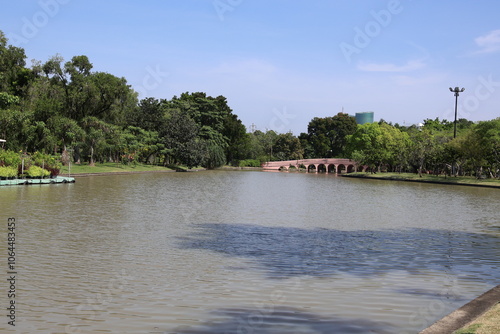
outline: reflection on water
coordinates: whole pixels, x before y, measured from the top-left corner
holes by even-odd
[[[24,333],[397,333],[415,333],[499,282],[500,191],[492,189],[346,179],[329,175],[245,172],[201,172],[108,176],[78,178],[76,184],[0,188],[1,220],[12,216],[18,218],[18,325],[15,332]],[[8,329],[6,322],[0,322],[0,332]],[[6,243],[0,243],[0,252],[6,254]]]
[[[320,334],[343,333],[356,333],[363,334],[368,332],[375,333],[395,333],[398,331],[396,327],[390,324],[371,321],[366,319],[359,318],[347,319],[337,319],[334,317],[328,317],[322,318],[315,314],[305,312],[300,309],[296,309],[287,307],[273,307],[272,310],[262,311],[262,309],[253,308],[224,309],[216,311],[216,315],[221,316],[227,320],[208,325],[202,325],[195,329],[178,332],[180,334],[225,333],[254,333],[267,334],[290,333],[316,333]]]
[[[263,269],[269,278],[287,278],[295,276],[314,276],[319,277],[330,276],[340,272],[361,276],[384,275],[394,271],[405,271],[412,275],[432,271],[451,271],[458,277],[462,277],[485,283],[494,284],[498,278],[498,262],[500,258],[499,237],[474,233],[424,229],[344,231],[323,228],[317,229],[304,229],[284,227],[272,227],[242,224],[201,224],[191,237],[181,237],[180,248],[201,249],[232,256],[252,259],[256,264],[256,269]]]

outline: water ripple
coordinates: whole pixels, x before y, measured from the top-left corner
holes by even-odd
[[[370,275],[379,275],[389,271],[401,270],[416,274],[429,271],[446,272],[457,271],[460,277],[460,271],[464,277],[492,283],[499,279],[498,267],[500,262],[499,238],[493,235],[464,232],[425,229],[344,231],[331,229],[307,229],[288,227],[273,227],[244,224],[206,224],[197,224],[198,229],[187,236],[179,237],[178,247],[186,249],[201,249],[236,257],[249,258],[271,278],[287,278],[300,275],[309,276],[330,276],[340,272],[363,276]]]

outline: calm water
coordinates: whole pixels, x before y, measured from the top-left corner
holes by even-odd
[[[2,295],[0,331],[8,329],[6,313],[7,300],[6,217],[17,218],[16,333],[169,333],[188,334],[219,333],[415,333],[500,282],[500,190],[494,189],[348,179],[329,175],[253,172],[222,172],[173,173],[82,177],[72,184],[0,188],[0,200],[2,270],[0,274]]]

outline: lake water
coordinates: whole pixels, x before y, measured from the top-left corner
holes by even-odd
[[[166,173],[81,177],[73,184],[0,188],[0,201],[2,270],[0,274],[2,294],[0,332],[10,330],[19,333],[174,333],[180,334],[223,333],[415,333],[499,283],[500,274],[500,191],[496,189],[352,179],[322,174],[212,171],[189,173]],[[16,327],[8,326],[7,217],[16,217]]]

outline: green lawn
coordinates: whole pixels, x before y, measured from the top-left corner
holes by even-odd
[[[127,172],[134,172],[157,171],[167,171],[172,169],[166,167],[150,165],[139,164],[135,165],[126,165],[119,163],[96,163],[95,166],[90,166],[86,164],[75,165],[77,164],[71,164],[71,175],[83,174],[90,173],[104,173]],[[64,176],[68,175],[68,166],[63,166],[59,175]]]
[[[463,328],[459,330],[454,332],[453,334],[491,334],[500,333],[500,304],[496,304],[496,305],[484,314],[474,321]]]
[[[395,180],[413,180],[417,181],[438,182],[457,184],[485,185],[496,186],[500,187],[500,180],[496,179],[477,179],[474,177],[446,177],[443,175],[438,176],[434,175],[423,174],[420,178],[418,174],[410,173],[377,173],[375,174],[360,172],[356,173],[350,173],[349,176],[362,177],[366,177],[386,179]]]

